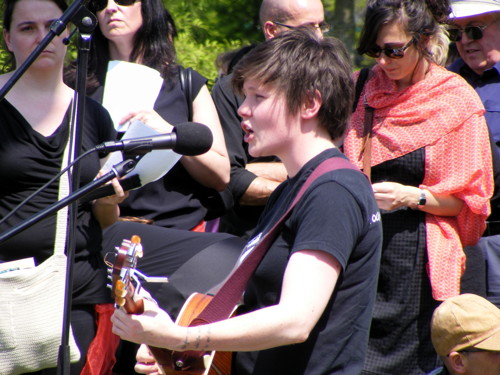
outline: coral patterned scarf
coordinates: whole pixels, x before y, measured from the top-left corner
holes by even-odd
[[[345,137],[344,152],[358,167],[362,167],[362,155],[364,108],[364,99],[374,109],[373,132],[371,160],[372,166],[404,155],[425,146],[425,177],[421,187],[436,195],[455,195],[466,203],[458,216],[450,217],[426,214],[427,249],[429,262],[428,269],[434,298],[440,301],[459,293],[461,275],[465,266],[464,246],[476,244],[485,228],[485,220],[489,213],[489,200],[493,191],[493,176],[488,129],[483,116],[484,108],[475,91],[460,77],[439,66],[432,64],[424,79],[401,91],[397,90],[395,82],[388,78],[379,66],[375,66],[365,86]]]

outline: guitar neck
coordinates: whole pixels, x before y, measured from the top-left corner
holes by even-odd
[[[125,302],[122,307],[128,314],[132,314],[139,315],[144,313],[144,300],[139,296],[135,294],[135,288],[131,285],[130,285],[125,298]],[[167,364],[171,363],[171,351],[167,349],[149,346],[148,347],[155,360],[160,368],[160,375],[166,375],[173,374],[172,370],[167,368]]]
[[[144,301],[142,296],[138,295],[134,281],[139,282],[133,275],[137,264],[137,258],[142,257],[142,249],[139,236],[132,236],[131,240],[123,240],[121,247],[116,249],[116,253],[108,253],[105,258],[106,264],[111,268],[112,288],[116,306],[123,308],[126,313],[139,315],[144,313]],[[231,353],[201,352],[176,352],[163,348],[147,346],[158,366],[158,372],[162,375],[230,375]],[[183,306],[176,323],[182,326],[188,326],[211,301],[212,296],[197,293],[193,293]]]

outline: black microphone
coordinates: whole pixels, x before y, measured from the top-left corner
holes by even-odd
[[[154,150],[165,149],[171,149],[175,152],[182,155],[193,156],[202,154],[206,152],[211,148],[213,141],[213,136],[211,130],[205,125],[199,123],[189,122],[176,125],[171,133],[146,137],[133,138],[116,141],[106,142],[96,146],[95,149],[100,152],[123,151],[124,154],[131,155],[142,155]]]

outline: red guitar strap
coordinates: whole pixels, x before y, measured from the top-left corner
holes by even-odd
[[[206,307],[200,314],[189,326],[195,326],[214,322],[229,318],[237,305],[245,289],[249,279],[260,262],[266,252],[276,238],[284,221],[290,214],[294,207],[309,187],[317,178],[326,173],[338,169],[349,169],[360,170],[344,157],[335,157],[326,160],[318,165],[307,179],[286,212],[264,236],[228,279]]]

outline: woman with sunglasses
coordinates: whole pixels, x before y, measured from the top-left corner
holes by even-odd
[[[229,180],[229,161],[222,132],[217,113],[206,84],[206,79],[196,72],[192,71],[192,120],[189,116],[189,105],[181,86],[173,39],[176,35],[174,21],[160,0],[137,1],[133,0],[94,0],[89,3],[89,10],[97,15],[99,26],[94,32],[89,67],[100,89],[93,94],[93,98],[100,99],[105,81],[107,68],[109,60],[120,60],[144,65],[159,71],[164,81],[163,85],[154,105],[154,111],[147,110],[128,113],[122,120],[122,124],[129,121],[138,120],[162,132],[169,133],[174,125],[188,121],[203,123],[209,127],[213,135],[213,145],[206,154],[195,156],[184,156],[166,176],[137,190],[131,191],[128,199],[121,205],[122,215],[143,217],[152,220],[155,225],[190,230],[203,230],[204,220],[207,213],[207,200],[218,195],[217,191],[222,191]]]
[[[369,347],[364,370],[364,374],[424,374],[435,368],[438,359],[430,340],[430,318],[439,301],[460,293],[460,280],[464,264],[463,247],[477,242],[484,229],[493,187],[491,157],[488,134],[481,103],[474,91],[459,77],[439,65],[446,57],[447,43],[443,23],[449,13],[447,2],[402,0],[369,0],[358,52],[375,58],[376,64],[371,70],[362,91],[345,138],[344,151],[350,159],[366,171],[371,167],[371,179],[374,193],[382,214],[384,240],[376,303],[371,327]]]

